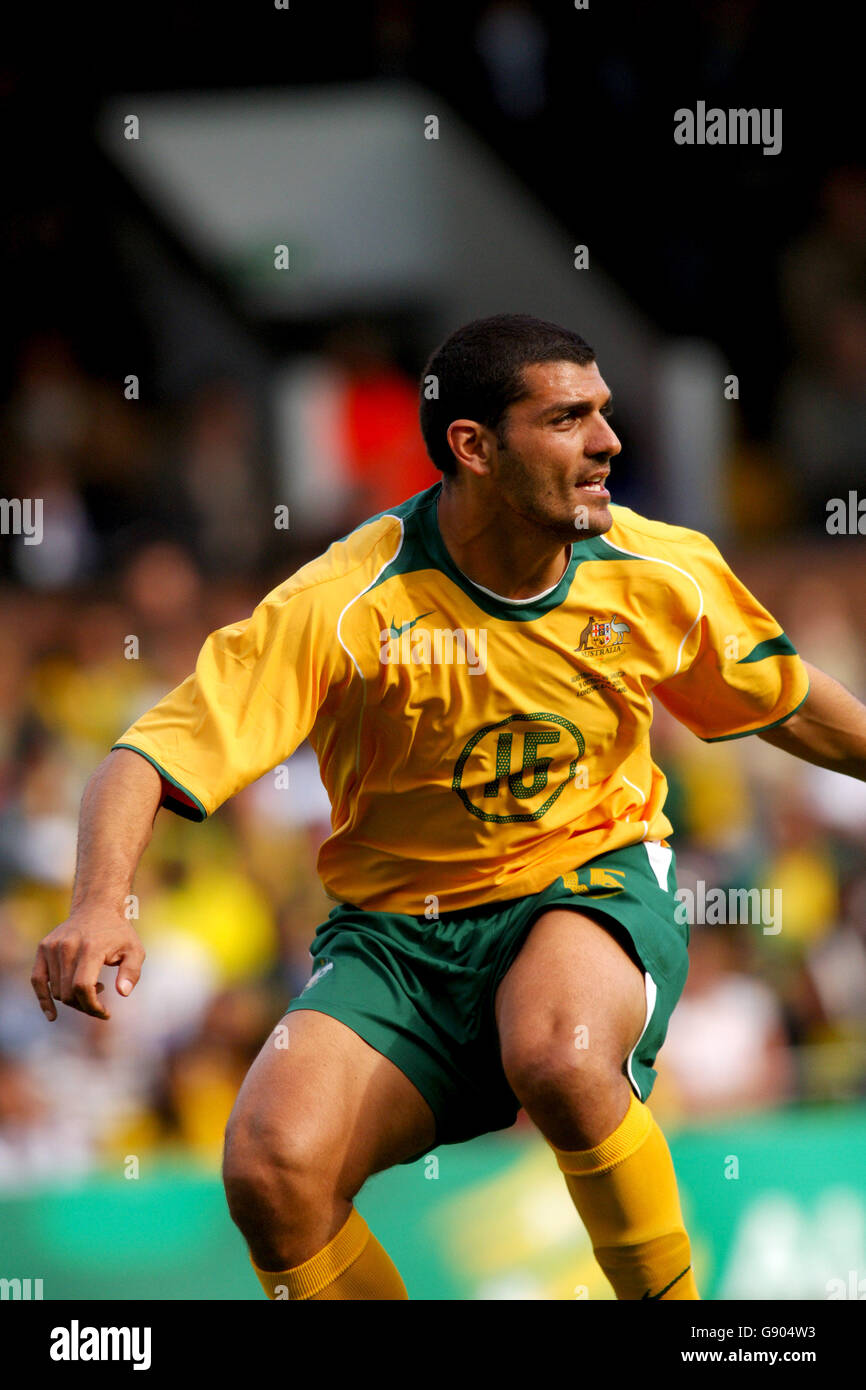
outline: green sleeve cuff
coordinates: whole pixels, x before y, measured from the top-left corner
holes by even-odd
[[[808,697],[809,690],[808,687],[806,693],[793,709],[777,720],[767,725],[715,737],[702,737],[702,741],[709,742],[717,742],[741,738],[756,734],[759,734],[784,724],[797,712]]]
[[[158,772],[165,785],[160,804],[183,818],[197,822],[201,822],[207,819],[207,812],[201,802],[186,788],[166,771],[152,756],[130,743],[118,742],[112,746],[111,751],[122,748],[136,753],[147,760]],[[178,791],[181,796],[172,796],[171,787]]]

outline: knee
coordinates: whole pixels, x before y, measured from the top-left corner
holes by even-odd
[[[246,1236],[278,1219],[281,1225],[302,1221],[304,1211],[314,1210],[334,1187],[334,1176],[314,1136],[302,1124],[276,1123],[255,1115],[231,1117],[226,1131],[223,1164],[223,1179],[230,1215]]]
[[[566,1121],[576,1137],[595,1132],[595,1120],[626,1082],[619,1050],[606,1044],[601,1037],[595,1039],[582,1029],[551,1028],[523,1038],[516,1036],[502,1052],[503,1069],[511,1089],[534,1122],[546,1133],[549,1120]],[[580,1142],[574,1142],[569,1147],[581,1147]]]

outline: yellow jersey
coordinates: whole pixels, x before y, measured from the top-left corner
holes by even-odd
[[[458,569],[444,545],[436,519],[441,482],[353,530],[267,595],[247,619],[209,634],[191,675],[131,726],[113,746],[131,748],[148,758],[164,778],[163,805],[202,821],[234,794],[285,760],[309,737],[332,808],[332,831],[319,853],[319,874],[330,897],[371,910],[423,915],[432,895],[441,913],[533,893],[602,853],[673,833],[664,811],[667,782],[651,756],[652,695],[695,734],[708,741],[746,736],[785,721],[808,696],[808,672],[780,626],[731,571],[709,537],[612,505],[613,527],[603,536],[576,538],[559,583],[531,599],[508,599],[479,586]]]

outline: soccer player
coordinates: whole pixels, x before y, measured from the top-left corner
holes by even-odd
[[[118,965],[117,992],[130,994],[145,954],[121,908],[160,805],[199,821],[310,738],[332,806],[332,832],[319,853],[319,875],[336,905],[313,936],[313,974],[246,1076],[227,1129],[223,1174],[229,1206],[269,1297],[314,1300],[406,1299],[402,1278],[352,1202],[371,1173],[513,1123],[522,1104],[546,1140],[617,1299],[698,1299],[669,1149],[648,1105],[656,1057],[687,974],[688,927],[678,922],[665,778],[650,756],[651,694],[702,740],[756,735],[808,761],[866,779],[866,709],[836,681],[802,661],[780,626],[737,579],[707,536],[611,506],[606,480],[621,446],[609,422],[610,393],[589,346],[573,332],[524,315],[502,315],[463,326],[434,353],[423,374],[420,426],[442,482],[362,524],[266,596],[248,619],[210,634],[192,675],[126,731],[90,780],[83,801],[72,915],[39,945],[32,983],[49,1020],[59,1002],[107,1019],[97,980],[102,964]]]

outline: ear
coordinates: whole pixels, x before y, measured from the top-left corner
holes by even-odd
[[[446,433],[446,437],[458,463],[478,476],[489,476],[494,439],[492,432],[479,422],[466,419],[459,419],[452,422]]]

